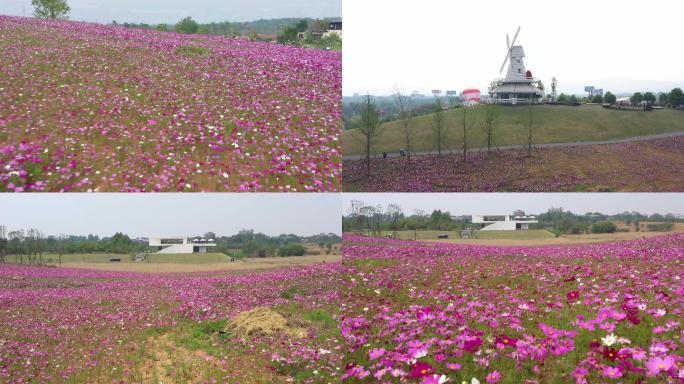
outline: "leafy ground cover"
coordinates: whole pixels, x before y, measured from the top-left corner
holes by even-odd
[[[341,161],[338,140],[341,130],[341,52],[298,48],[237,38],[189,35],[65,21],[44,21],[36,19],[0,16],[0,191],[336,191],[340,189]]]
[[[342,342],[338,321],[340,263],[328,263],[305,267],[287,268],[261,273],[242,274],[206,273],[151,274],[21,266],[0,263],[0,383],[73,383],[78,382],[137,383],[280,383],[289,382],[310,383],[339,381],[342,364]],[[297,337],[283,333],[254,333],[247,336],[230,332],[227,324],[238,315],[258,307],[269,308],[300,329]]]
[[[676,234],[640,240],[576,246],[506,247],[453,245],[395,240],[345,235],[345,297],[342,319],[342,332],[347,350],[345,382],[429,383],[460,382],[503,383],[678,383],[684,381],[684,329],[681,322],[684,306],[684,234]]]
[[[632,191],[649,192],[684,191],[684,169],[680,166],[684,161],[684,136],[630,143],[541,149],[528,158],[523,150],[508,150],[490,154],[483,153],[471,154],[467,162],[463,162],[461,155],[451,154],[440,156],[413,156],[409,164],[406,158],[371,159],[371,175],[367,176],[365,160],[344,160],[343,178],[345,191],[384,192],[420,192],[439,191],[462,192],[475,191],[492,192],[496,191],[545,192],[576,191]]]

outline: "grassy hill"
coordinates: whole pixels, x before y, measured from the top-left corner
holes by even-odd
[[[547,143],[605,140],[680,131],[684,131],[684,112],[668,109],[649,112],[605,109],[598,105],[584,105],[576,107],[553,105],[539,105],[533,107],[533,119],[537,137],[536,144]],[[528,107],[500,106],[496,133],[496,145],[525,144],[522,122],[527,119]],[[434,115],[430,114],[414,118],[412,125],[414,151],[429,151],[436,150],[431,126]],[[375,149],[376,153],[386,152],[395,152],[405,147],[403,128],[398,120],[382,124],[382,132]],[[485,106],[479,106],[467,110],[468,129],[468,144],[470,148],[480,149],[485,143],[483,125]],[[452,109],[444,113],[447,130],[447,147],[456,149],[462,147],[462,109]],[[363,154],[363,144],[357,130],[349,130],[343,134],[343,155]]]

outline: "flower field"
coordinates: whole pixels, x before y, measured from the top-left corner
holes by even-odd
[[[326,263],[307,267],[289,268],[254,274],[203,273],[199,274],[148,274],[34,267],[0,264],[0,382],[5,383],[211,383],[279,383],[283,382],[324,383],[339,381],[342,364],[342,341],[337,323],[339,292],[340,263]],[[221,332],[230,318],[257,307],[267,307],[282,315],[306,336],[296,338],[281,333],[243,337]]]
[[[341,163],[338,141],[341,130],[341,53],[214,36],[189,35],[65,21],[43,21],[36,19],[0,16],[0,191],[336,191],[340,189]]]
[[[347,348],[345,379],[349,382],[432,383],[677,383],[684,382],[684,329],[681,321],[684,309],[684,235],[676,234],[640,240],[579,246],[495,247],[425,243],[355,236],[345,237],[345,283],[348,287],[343,311],[342,332]]]
[[[488,192],[507,191],[530,192],[603,191],[671,192],[684,190],[684,170],[680,165],[684,160],[684,136],[630,143],[540,149],[530,159],[523,150],[506,150],[488,155],[484,152],[471,154],[467,163],[463,162],[460,154],[413,156],[409,165],[406,158],[372,159],[370,178],[366,173],[366,163],[359,160],[345,160],[343,168],[344,190],[354,192],[469,192],[473,191]]]

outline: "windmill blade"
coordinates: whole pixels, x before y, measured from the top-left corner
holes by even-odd
[[[506,64],[506,63],[508,60],[510,53],[510,49],[509,49],[505,58],[500,69],[500,74],[501,74]]]
[[[510,46],[509,35],[507,32],[506,37],[507,45],[507,49],[510,50],[511,44]]]
[[[512,48],[513,44],[514,45],[520,31],[520,27],[518,27],[518,28],[515,35],[514,36],[513,41],[510,46]]]

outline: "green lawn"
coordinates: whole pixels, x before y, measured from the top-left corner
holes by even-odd
[[[518,231],[478,231],[477,235],[479,239],[517,239],[524,240],[531,239],[552,238],[555,236],[546,230],[522,230]],[[450,239],[460,239],[460,231],[448,231],[426,230],[420,230],[415,232],[415,236],[416,240],[424,240],[437,239],[438,234],[448,234]],[[410,240],[414,240],[414,231],[407,230],[405,231],[396,231],[400,239]],[[381,235],[383,236],[394,233],[391,231],[384,231]]]
[[[576,107],[553,105],[539,105],[533,107],[533,124],[537,128],[535,143],[546,143],[605,140],[680,131],[684,131],[684,112],[670,109],[658,110],[649,112],[605,109],[598,105],[584,105]],[[500,106],[495,136],[497,145],[525,144],[526,140],[521,123],[527,119],[528,108],[524,106]],[[436,150],[431,126],[432,122],[432,114],[414,118],[411,130],[413,134],[412,146],[415,151],[429,151]],[[384,151],[395,152],[405,147],[403,129],[398,120],[382,124],[382,132],[374,150],[377,154]],[[485,143],[483,121],[485,106],[478,106],[467,110],[468,132],[468,144],[470,148],[480,149]],[[445,118],[447,130],[446,147],[462,148],[462,109],[453,109],[445,112]],[[357,130],[350,130],[343,133],[343,155],[355,155],[363,153],[363,143],[359,140]]]
[[[143,262],[158,263],[181,263],[198,264],[207,263],[230,262],[230,257],[222,253],[207,253],[205,254],[195,253],[193,254],[149,254],[147,259]],[[62,254],[61,260],[62,264],[77,263],[109,263],[111,258],[117,256],[121,258],[121,263],[133,263],[132,257],[128,255],[102,254]],[[58,264],[60,259],[58,254],[46,254],[43,254],[43,260],[49,264]],[[7,255],[6,261],[12,263],[18,263],[21,258],[17,255]],[[24,254],[23,259],[24,264],[28,262],[28,257]]]

